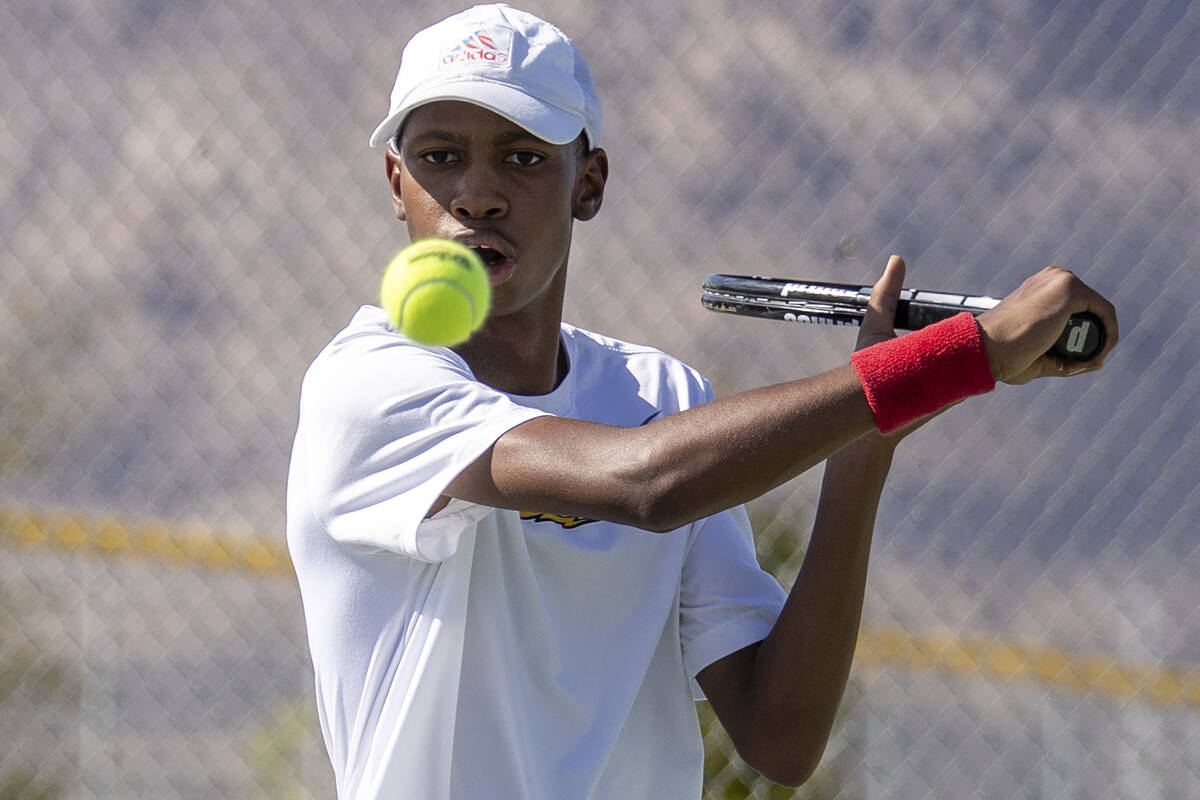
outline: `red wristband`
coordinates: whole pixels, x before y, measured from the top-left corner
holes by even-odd
[[[956,316],[898,338],[879,343],[852,353],[851,362],[857,372],[880,432],[888,433],[966,397],[991,391],[996,386],[987,359],[980,330],[974,316],[966,311]]]

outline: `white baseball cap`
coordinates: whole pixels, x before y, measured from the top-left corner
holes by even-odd
[[[447,18],[416,33],[404,48],[387,115],[368,140],[372,148],[384,145],[395,136],[408,113],[419,106],[442,100],[467,101],[499,114],[543,140],[553,144],[566,144],[585,132],[591,149],[600,145],[601,112],[591,73],[577,47],[560,29],[537,17],[504,4],[478,5]]]

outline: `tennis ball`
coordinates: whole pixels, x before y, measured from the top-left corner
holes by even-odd
[[[381,304],[393,328],[414,341],[430,345],[452,346],[463,343],[484,323],[490,307],[491,291],[487,271],[477,253],[461,243],[440,239],[423,239],[399,251],[386,269],[381,284]]]

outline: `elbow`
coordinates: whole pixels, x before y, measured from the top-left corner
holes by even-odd
[[[815,764],[809,769],[798,769],[791,765],[780,765],[779,769],[768,768],[764,770],[756,768],[768,780],[786,787],[794,788],[799,787],[808,781],[815,771]]]
[[[610,520],[656,533],[673,531],[735,504],[720,487],[720,482],[714,479],[714,456],[710,453],[697,453],[692,449],[681,447],[673,440],[653,435],[650,426],[622,430],[626,435],[605,452],[598,469],[590,472],[591,489],[602,486],[609,502],[613,504]]]
[[[746,764],[774,783],[790,787],[797,787],[807,782],[817,770],[825,750],[826,738],[814,737],[798,733],[777,735],[767,727],[753,737],[753,741],[735,745],[739,754]]]
[[[670,468],[668,459],[661,457],[654,448],[639,448],[632,452],[626,452],[617,471],[610,476],[610,495],[618,506],[611,512],[614,521],[654,533],[667,533],[690,523],[704,515],[695,513],[695,505],[687,500],[685,471]]]
[[[626,524],[654,533],[668,533],[686,525],[701,517],[684,497],[679,485],[670,475],[635,472],[628,482],[624,496],[627,502],[625,512],[628,516]]]
[[[636,519],[628,524],[651,533],[667,533],[678,529],[695,520],[688,515],[680,513],[678,508],[670,504],[650,500],[643,504],[639,503],[634,513]]]
[[[811,759],[805,757],[801,754],[791,754],[784,756],[749,754],[742,756],[749,766],[774,783],[789,787],[798,787],[807,782],[815,772],[820,761],[819,757]]]

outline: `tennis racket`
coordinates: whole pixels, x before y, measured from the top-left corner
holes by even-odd
[[[710,310],[747,316],[787,321],[834,325],[859,326],[867,310],[871,287],[851,284],[718,274],[712,274],[703,282],[701,303]],[[902,289],[897,307],[895,327],[904,330],[916,330],[965,311],[977,315],[1001,302],[991,297],[909,289]],[[1104,347],[1105,330],[1099,318],[1089,312],[1072,315],[1050,352],[1066,360],[1086,362]]]

